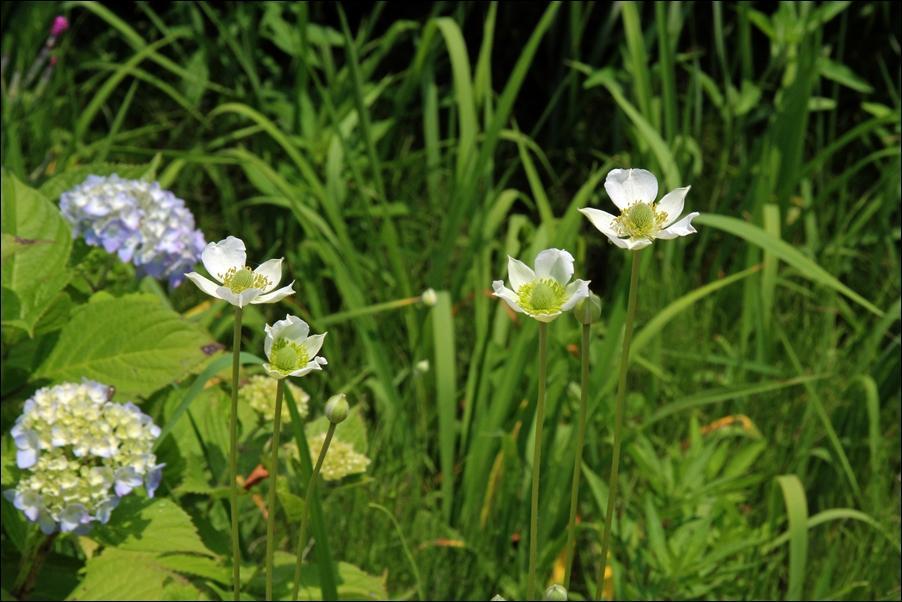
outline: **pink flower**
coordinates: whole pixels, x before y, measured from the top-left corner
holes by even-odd
[[[51,28],[50,35],[54,37],[58,36],[64,32],[69,28],[69,22],[67,18],[63,16],[57,16],[54,20]]]

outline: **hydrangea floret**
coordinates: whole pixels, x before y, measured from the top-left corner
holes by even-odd
[[[239,388],[239,399],[246,403],[253,409],[259,413],[266,422],[273,422],[275,415],[275,398],[278,381],[265,375],[254,375],[249,378],[248,382]],[[309,402],[310,396],[301,388],[287,381],[287,387],[296,403],[299,415],[304,418],[309,414]],[[290,422],[291,418],[287,405],[283,404],[281,410],[281,419],[284,424]]]
[[[158,183],[125,179],[115,174],[108,176],[89,175],[83,183],[60,195],[60,211],[72,226],[76,236],[81,235],[89,245],[103,247],[107,252],[116,253],[123,262],[132,262],[139,274],[168,280],[170,285],[177,286],[182,280],[186,271],[196,264],[205,245],[203,233],[195,227],[194,217],[183,201],[170,191],[162,189]]]
[[[43,532],[48,534],[57,531],[87,533],[94,522],[106,523],[120,499],[143,485],[148,496],[152,497],[161,480],[163,464],[157,464],[152,445],[160,434],[160,428],[132,402],[122,404],[111,401],[112,388],[84,378],[81,383],[67,383],[40,389],[25,402],[24,410],[10,431],[17,449],[17,466],[25,472],[15,488],[3,493],[30,521],[38,523]]]
[[[371,461],[368,457],[355,450],[354,446],[333,436],[323,461],[320,474],[325,481],[337,481],[349,476],[366,472]],[[326,438],[326,432],[306,437],[312,459],[318,458]],[[286,444],[289,455],[296,459],[300,459],[298,449],[294,442]]]

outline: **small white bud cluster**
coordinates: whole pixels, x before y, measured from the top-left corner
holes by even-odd
[[[239,399],[245,402],[262,416],[265,421],[272,422],[275,416],[275,399],[278,381],[266,375],[253,375],[247,383],[239,388]],[[296,402],[298,411],[301,417],[305,418],[309,413],[308,404],[310,397],[304,390],[286,380],[286,384]],[[287,404],[283,402],[281,414],[282,423],[287,423],[291,420]]]
[[[82,383],[67,383],[40,389],[25,403],[23,412],[11,430],[17,449],[17,466],[27,472],[15,488],[3,493],[31,522],[37,522],[46,534],[56,530],[86,533],[94,520],[106,523],[121,498],[142,485],[151,498],[160,481],[163,464],[156,464],[153,446],[161,430],[133,403],[120,404],[110,401],[112,388],[84,378]]]

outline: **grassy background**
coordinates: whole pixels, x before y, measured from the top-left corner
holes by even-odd
[[[620,506],[614,536],[613,592],[628,598],[899,598],[900,499],[900,141],[899,8],[892,3],[690,3],[353,5],[249,4],[107,5],[71,2],[3,5],[3,166],[36,185],[54,174],[96,161],[155,164],[159,181],[188,201],[209,241],[239,235],[258,258],[284,255],[299,293],[280,307],[253,308],[246,321],[244,349],[260,349],[263,325],[288,309],[329,333],[324,352],[331,362],[326,377],[304,380],[316,404],[340,388],[365,409],[372,465],[369,476],[323,492],[331,555],[387,577],[391,596],[486,599],[495,593],[523,597],[526,563],[525,532],[536,379],[536,329],[489,296],[491,280],[504,277],[507,254],[530,260],[544,247],[568,248],[604,303],[603,320],[593,328],[591,407],[574,581],[575,598],[595,590],[610,451],[613,389],[626,297],[626,258],[575,212],[582,206],[609,207],[602,178],[613,167],[646,167],[659,175],[662,191],[691,183],[686,209],[702,211],[697,236],[658,244],[643,254],[638,327],[630,375]],[[540,564],[544,578],[560,580],[579,380],[578,323],[565,316],[550,331],[549,405],[543,469]],[[55,52],[58,62],[46,84],[11,92],[12,74],[27,72],[58,12],[73,22]],[[170,292],[173,303],[228,344],[231,315],[187,285]],[[428,286],[442,292],[432,310],[415,303],[382,312],[373,305],[419,295]]]

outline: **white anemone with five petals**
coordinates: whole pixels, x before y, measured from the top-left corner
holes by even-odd
[[[246,265],[246,252],[244,242],[236,237],[230,236],[224,240],[208,244],[203,251],[201,258],[205,268],[216,282],[194,272],[185,275],[204,292],[212,296],[226,301],[240,308],[253,304],[274,303],[293,293],[293,281],[287,286],[277,289],[282,276],[282,258],[268,260],[253,270]]]
[[[493,282],[494,295],[503,299],[513,310],[527,315],[541,322],[550,322],[563,313],[570,310],[581,300],[589,296],[589,282],[581,280],[570,281],[574,271],[572,255],[568,251],[557,249],[546,249],[538,254],[535,263],[535,270],[518,260],[509,256],[508,273],[511,288],[504,286],[504,281],[498,280]]]
[[[619,247],[631,250],[637,250],[651,245],[655,239],[671,239],[696,233],[691,221],[700,214],[695,211],[679,219],[690,186],[675,189],[665,195],[655,204],[659,185],[656,178],[650,171],[642,169],[613,169],[606,177],[605,188],[610,198],[622,213],[618,216],[593,208],[579,209],[593,225]]]
[[[276,322],[272,325],[265,325],[264,351],[268,361],[263,364],[264,369],[272,378],[280,379],[290,376],[301,377],[315,370],[320,370],[328,363],[326,358],[317,355],[321,348],[326,334],[310,335],[308,324],[297,316],[287,315],[285,319]]]

